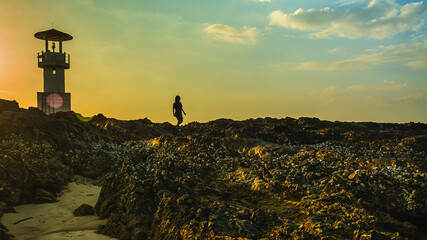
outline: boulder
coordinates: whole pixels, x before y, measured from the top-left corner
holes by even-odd
[[[73,211],[73,214],[76,216],[88,216],[93,215],[95,214],[94,209],[91,205],[87,204],[83,204],[77,208]]]

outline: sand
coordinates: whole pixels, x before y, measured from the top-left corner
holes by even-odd
[[[17,213],[7,213],[3,215],[2,220],[3,224],[9,229],[9,233],[13,235],[19,240],[40,239],[40,240],[85,239],[95,240],[114,239],[107,236],[101,235],[96,233],[100,225],[105,224],[107,220],[101,220],[96,216],[91,216],[75,217],[72,212],[79,206],[84,203],[94,206],[99,196],[100,187],[91,184],[90,180],[80,177],[76,177],[75,182],[71,182],[58,198],[58,202],[52,203],[22,205],[14,207]],[[30,218],[19,223],[13,224],[26,218]]]

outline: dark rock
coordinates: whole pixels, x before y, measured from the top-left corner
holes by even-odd
[[[73,214],[76,216],[86,216],[93,215],[95,214],[94,209],[91,205],[85,204],[83,204],[77,208],[73,211]]]
[[[421,224],[427,221],[426,165],[425,137],[427,133],[427,124],[413,124],[336,122],[324,121],[314,118],[284,119],[262,118],[239,121],[220,119],[206,123],[191,123],[178,130],[170,123],[157,124],[145,119],[122,121],[99,115],[84,121],[73,112],[46,115],[36,109],[24,110],[13,104],[1,111],[0,130],[0,201],[8,206],[54,199],[56,193],[69,181],[72,174],[80,174],[93,178],[104,178],[101,193],[94,210],[100,217],[108,219],[101,232],[122,239],[405,239],[420,235]],[[0,240],[5,232],[0,223]]]
[[[15,112],[19,110],[19,105],[16,101],[12,101],[0,99],[0,113],[2,113],[4,111],[10,111]]]
[[[15,212],[15,211],[11,206],[4,202],[0,202],[0,219],[4,213],[6,213]],[[5,226],[0,222],[0,239],[2,240],[6,240],[13,239],[11,235],[7,234],[7,230]]]
[[[16,205],[22,203],[34,202],[37,194],[41,197],[47,197],[47,199],[39,199],[36,201],[49,201],[52,197],[45,194],[41,194],[41,190],[37,191],[37,189],[44,189],[50,192],[58,192],[61,188],[69,179],[69,174],[56,152],[50,147],[46,145],[30,144],[25,143],[23,139],[15,136],[12,136],[0,142],[0,193],[0,200],[12,205]]]
[[[12,213],[16,212],[11,206],[4,202],[0,202],[0,216],[4,214],[5,213]]]
[[[5,226],[0,222],[0,239],[5,240],[7,240],[14,239],[12,235],[8,234],[7,235],[7,230]]]
[[[401,143],[407,145],[411,146],[420,151],[427,151],[427,135],[420,135],[422,136],[407,137],[401,140]]]
[[[46,190],[40,188],[36,190],[36,193],[34,199],[34,203],[52,203],[56,201],[56,195]]]
[[[255,239],[261,238],[326,239],[332,237],[331,232],[336,232],[333,236],[339,239],[402,239],[413,235],[417,229],[414,223],[398,220],[405,216],[425,216],[424,195],[420,191],[426,183],[425,179],[416,177],[418,181],[412,182],[413,175],[399,176],[406,172],[412,172],[406,162],[412,151],[401,149],[399,139],[389,140],[389,135],[383,135],[384,139],[365,141],[366,135],[362,132],[352,136],[352,145],[330,141],[317,144],[293,146],[283,151],[280,145],[238,134],[229,136],[213,133],[183,137],[161,137],[152,140],[148,146],[141,143],[128,143],[127,158],[105,180],[96,208],[100,216],[109,220],[101,232],[123,239],[139,237],[153,239],[199,238],[212,239],[222,236]],[[232,123],[228,120],[219,120],[214,123],[220,125],[220,130]],[[203,128],[200,124],[193,123],[191,128]],[[315,120],[314,124],[326,125]],[[354,234],[354,229],[361,230]]]
[[[10,192],[8,199],[7,199],[10,204],[15,205],[19,204],[21,201],[21,189],[18,189],[15,191]]]

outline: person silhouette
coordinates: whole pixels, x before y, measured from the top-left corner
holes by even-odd
[[[173,117],[174,115],[177,119],[177,121],[178,121],[176,126],[179,127],[179,125],[183,122],[183,118],[182,114],[183,112],[185,116],[186,115],[185,111],[183,109],[182,103],[179,101],[181,100],[180,96],[177,95],[175,98],[175,101],[173,105]]]

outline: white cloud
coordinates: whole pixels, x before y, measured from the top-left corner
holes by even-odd
[[[396,99],[396,101],[401,102],[409,102],[416,101],[422,99],[424,99],[423,95],[419,94],[417,95],[409,95],[401,97]]]
[[[246,26],[239,30],[235,28],[228,25],[218,24],[209,24],[204,30],[210,36],[215,39],[229,42],[233,43],[248,44],[253,44],[257,42],[258,32],[256,27],[250,28]]]
[[[361,91],[363,91],[367,90],[367,88],[360,85],[352,85],[354,86],[350,86],[344,89],[344,92]]]
[[[389,63],[403,62],[406,66],[420,68],[427,68],[427,61],[425,51],[421,43],[417,43],[410,45],[404,44],[383,46],[381,45],[374,49],[369,49],[369,52],[375,52],[371,54],[363,54],[354,58],[333,62],[306,62],[300,63],[297,67],[297,69],[304,70],[341,70],[364,69],[368,69]]]
[[[386,79],[381,85],[371,86],[354,85],[347,87],[342,90],[345,92],[353,92],[372,91],[377,91],[375,92],[382,91],[400,91],[408,88],[408,86],[406,83],[402,83],[398,84],[393,80],[387,81]]]
[[[334,48],[329,50],[328,51],[328,52],[333,53],[337,52],[342,50],[342,48]]]
[[[419,60],[408,62],[406,65],[410,67],[417,68],[427,69],[427,60],[423,60],[419,59]]]
[[[346,87],[345,86],[341,87],[333,85],[324,88],[319,90],[313,91],[308,92],[308,96],[317,97],[321,97],[329,103],[335,102],[339,99],[340,100],[353,96],[356,96],[360,99],[364,98],[370,101],[382,102],[385,100],[383,96],[389,96],[391,93],[393,96],[397,96],[401,94],[410,94],[405,96],[395,98],[395,100],[400,101],[412,101],[417,100],[422,98],[423,94],[415,91],[420,89],[409,88],[406,83],[397,83],[393,80],[385,81],[381,84],[373,85],[361,85],[359,84]]]
[[[335,62],[306,62],[300,63],[297,67],[297,69],[304,70],[340,70],[363,69],[368,69],[378,65],[384,64],[393,60],[389,58],[383,54],[372,54],[370,55],[361,55],[358,57]]]
[[[350,5],[357,3],[365,2],[367,0],[340,0],[336,2],[341,6]]]
[[[293,12],[287,13],[277,10],[270,13],[270,25],[276,25],[287,28],[291,28],[303,31],[311,31],[310,36],[317,38],[328,38],[334,36],[349,38],[356,38],[365,37],[377,39],[384,39],[406,31],[421,31],[421,26],[426,20],[427,7],[421,2],[407,3],[402,5],[393,0],[372,0],[365,6],[358,1],[343,5],[334,9],[328,8],[303,10],[305,9],[300,8]]]
[[[332,86],[327,86],[327,87],[319,91],[312,91],[307,94],[310,96],[320,96],[324,97],[327,101],[328,103],[332,103],[336,101],[337,97],[336,95],[337,91],[340,91],[340,88],[334,85],[330,85]]]
[[[407,88],[407,84],[406,83],[402,84],[394,84],[393,82],[393,84],[382,86],[377,86],[373,87],[374,90],[383,91],[394,91],[401,90]]]
[[[283,34],[284,39],[285,38],[289,38],[293,39],[296,38],[295,35],[293,35]]]

